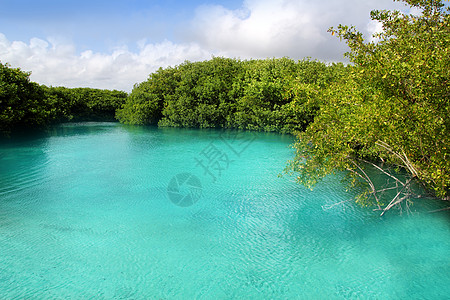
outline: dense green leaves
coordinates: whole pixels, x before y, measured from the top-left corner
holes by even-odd
[[[422,183],[440,197],[445,198],[449,196],[450,178],[450,120],[449,116],[450,102],[449,74],[450,70],[450,58],[449,54],[450,34],[448,9],[444,9],[441,1],[404,1],[420,9],[422,13],[418,16],[404,14],[396,11],[373,11],[371,17],[383,24],[383,31],[375,36],[379,41],[365,42],[361,33],[346,26],[339,26],[337,30],[331,29],[333,33],[346,40],[351,50],[347,55],[355,65],[349,78],[339,82],[323,93],[323,103],[314,121],[300,137],[297,147],[297,155],[290,165],[290,169],[298,172],[300,182],[311,186],[325,176],[337,170],[348,170],[356,177],[363,178],[369,185],[371,195],[378,201],[377,188],[361,166],[364,161],[375,161],[386,162],[408,172],[411,178]],[[401,190],[386,208],[408,199],[413,195],[405,193],[411,180],[401,181]]]
[[[127,94],[125,92],[113,90],[114,91],[85,88],[72,88],[72,89],[61,87],[43,87],[47,99],[52,99],[53,104],[56,114],[53,121],[113,121],[117,109],[121,107],[127,98]]]
[[[243,61],[217,57],[208,61],[198,62],[186,62],[174,68],[161,69],[151,75],[147,81],[135,86],[126,103],[116,114],[121,122],[132,124],[158,124],[162,126],[208,128],[231,128],[285,132],[303,130],[312,119],[318,107],[318,91],[345,74],[345,67],[341,64],[327,65],[321,62],[306,60],[296,62],[287,58]]]
[[[29,80],[29,73],[23,72],[19,69],[11,68],[8,65],[0,64],[0,132],[8,132],[15,126],[22,126],[26,125],[35,126],[40,126],[46,123],[46,121],[54,113],[51,101],[46,101],[44,92],[39,85]]]
[[[39,128],[52,123],[67,121],[89,121],[114,120],[115,111],[124,103],[127,97],[126,93],[119,91],[113,91],[84,88],[79,88],[71,89],[60,87],[51,87],[41,86],[36,83],[30,81],[29,77],[30,73],[27,73],[0,63],[0,133],[6,134],[22,128]]]

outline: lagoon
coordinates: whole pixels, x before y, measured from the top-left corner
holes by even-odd
[[[335,203],[350,199],[355,195],[346,191],[339,175],[327,178],[311,191],[293,182],[293,178],[279,175],[293,154],[291,136],[265,133],[128,126],[116,123],[75,123],[56,126],[43,135],[33,135],[1,141],[0,149],[0,298],[53,299],[267,299],[328,298],[339,299],[360,298],[383,299],[413,298],[442,299],[450,295],[450,213],[444,212],[431,214],[427,212],[441,207],[437,201],[431,200],[415,205],[411,214],[389,213],[382,217],[370,208],[361,207],[350,201],[331,207]]]

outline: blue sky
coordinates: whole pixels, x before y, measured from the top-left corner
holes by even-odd
[[[39,37],[43,38],[54,37],[76,43],[79,50],[88,49],[100,51],[106,51],[110,48],[119,45],[128,44],[132,46],[139,40],[145,39],[149,42],[159,42],[166,39],[175,40],[181,40],[177,35],[179,28],[183,28],[195,13],[196,8],[209,2],[200,0],[192,1],[168,0],[164,1],[126,0],[111,0],[107,1],[92,0],[88,1],[84,0],[2,0],[0,15],[0,32],[15,39],[26,41],[34,37]],[[230,9],[235,9],[241,7],[242,1],[221,1],[220,4]]]
[[[0,0],[0,61],[33,73],[31,79],[46,85],[75,87],[82,86],[130,91],[134,83],[143,81],[157,68],[181,63],[185,60],[198,61],[217,56],[234,57],[243,59],[287,56],[296,59],[311,57],[326,61],[342,61],[347,46],[326,32],[328,28],[342,23],[355,25],[368,36],[380,27],[369,20],[370,9],[404,9],[404,5],[388,0],[198,0],[193,1],[163,0],[89,0]]]

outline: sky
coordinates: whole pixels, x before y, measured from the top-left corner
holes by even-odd
[[[85,87],[122,90],[130,93],[134,84],[147,80],[149,74],[161,67],[175,66],[186,61],[201,61],[217,56],[241,59],[287,57],[297,60],[309,57],[327,62],[345,61],[343,55],[348,49],[345,43],[326,31],[329,27],[341,24],[356,26],[369,39],[374,32],[380,30],[380,25],[370,20],[370,11],[374,9],[407,9],[403,4],[387,0],[183,0],[0,0],[0,61],[33,73],[30,80],[50,86]]]

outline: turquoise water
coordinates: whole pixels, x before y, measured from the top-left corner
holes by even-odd
[[[361,208],[349,202],[327,209],[332,204],[349,199],[354,195],[345,191],[338,177],[327,178],[312,192],[292,182],[291,178],[277,178],[292,155],[292,137],[263,133],[242,133],[207,130],[165,129],[133,127],[112,123],[86,123],[59,126],[47,135],[2,141],[0,149],[0,299],[302,299],[347,298],[390,299],[446,299],[450,294],[450,213],[426,213],[440,207],[438,202],[429,201],[415,205],[412,214],[399,216],[395,211],[381,218],[369,208]]]

